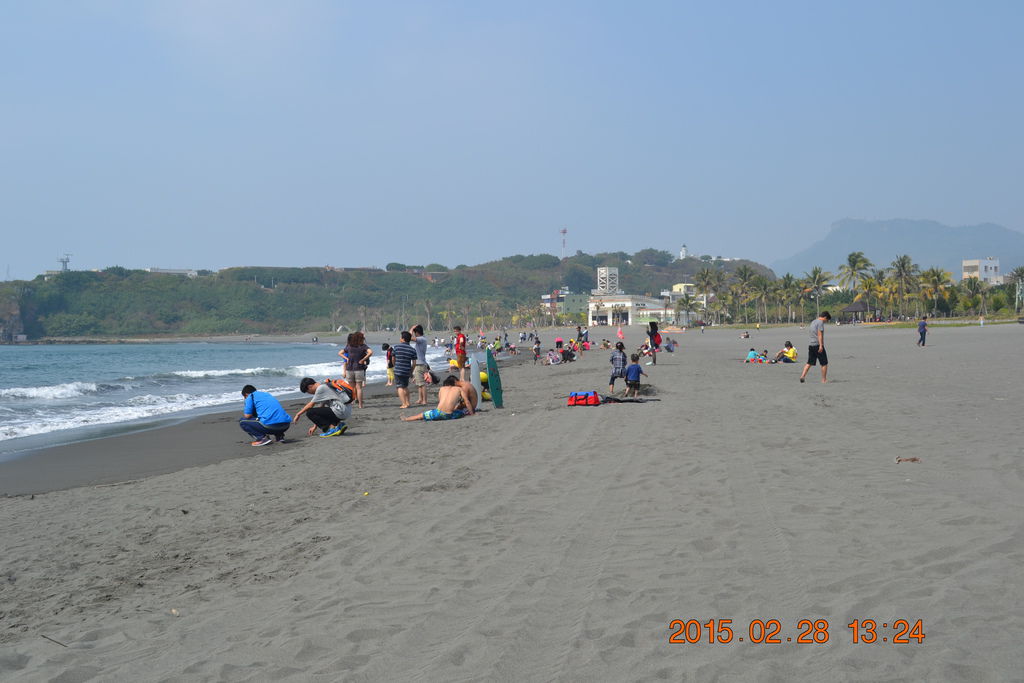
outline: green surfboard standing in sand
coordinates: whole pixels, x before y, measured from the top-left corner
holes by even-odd
[[[503,408],[502,390],[499,370],[491,349],[487,349],[486,352],[488,383],[488,387],[492,402],[495,408]]]

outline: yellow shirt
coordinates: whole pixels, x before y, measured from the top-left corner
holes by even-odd
[[[783,350],[783,355],[791,360],[796,360],[797,356],[797,351],[795,347],[791,347]]]

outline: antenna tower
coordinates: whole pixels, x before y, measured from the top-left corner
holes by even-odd
[[[62,258],[58,259],[62,266],[61,268],[62,272],[67,272],[69,269],[68,265],[70,261],[71,254],[65,253]]]
[[[561,258],[564,260],[566,257],[566,236],[568,232],[567,228],[563,228],[559,231],[562,236],[561,253]]]

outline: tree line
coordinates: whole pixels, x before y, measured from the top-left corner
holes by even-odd
[[[991,287],[972,279],[954,285],[950,273],[933,267],[921,272],[908,256],[899,256],[888,267],[876,268],[859,251],[851,254],[835,275],[817,266],[800,278],[788,273],[778,277],[762,264],[708,257],[676,259],[666,251],[644,249],[637,252],[578,253],[563,259],[548,254],[516,255],[471,267],[462,265],[449,269],[434,263],[422,267],[393,263],[386,269],[248,267],[201,273],[197,278],[112,267],[99,271],[68,271],[48,278],[0,283],[0,303],[18,313],[30,338],[50,337],[288,333],[348,329],[378,330],[407,327],[417,321],[436,331],[459,323],[468,329],[581,323],[584,316],[561,316],[540,305],[540,296],[562,287],[584,294],[596,285],[596,266],[619,267],[620,285],[625,292],[655,296],[679,282],[693,282],[703,297],[684,296],[674,302],[676,314],[691,310],[717,322],[792,322],[805,319],[822,308],[863,300],[880,316],[1007,313],[1014,306],[1011,286]],[[1024,278],[1020,267],[1010,277]],[[834,277],[841,289],[831,287]]]
[[[54,337],[284,333],[346,329],[376,330],[408,326],[417,321],[432,329],[448,329],[457,322],[468,328],[533,325],[582,322],[577,316],[554,315],[539,304],[541,295],[563,287],[585,294],[596,285],[596,266],[618,266],[621,284],[628,292],[657,293],[669,283],[687,280],[700,267],[707,264],[727,270],[736,264],[674,258],[668,252],[646,249],[633,253],[617,252],[590,254],[580,252],[563,259],[548,254],[514,255],[475,266],[459,265],[452,269],[433,263],[420,267],[391,262],[386,269],[317,267],[303,268],[259,267],[228,268],[217,272],[201,271],[197,278],[112,267],[99,271],[70,271],[26,281],[0,282],[0,301],[18,313],[30,338]],[[763,265],[746,262],[759,273],[771,274]]]
[[[682,297],[675,302],[677,313],[686,310],[701,310],[709,320],[741,322],[793,322],[807,320],[811,309],[817,315],[822,309],[863,301],[869,309],[866,318],[888,320],[922,316],[1008,315],[1020,309],[1015,299],[1016,282],[1024,280],[1024,266],[1017,267],[1006,277],[1004,284],[993,286],[983,280],[969,277],[955,284],[951,273],[937,266],[921,270],[909,255],[899,255],[887,266],[877,267],[861,251],[849,254],[834,274],[817,265],[799,277],[789,273],[773,279],[741,265],[730,275],[714,268],[703,268],[695,274],[694,283],[703,296],[699,302],[690,297]]]

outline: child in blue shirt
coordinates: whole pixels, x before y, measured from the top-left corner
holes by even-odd
[[[640,356],[634,352],[631,356],[632,364],[627,367],[625,379],[627,388],[624,396],[629,397],[632,391],[632,396],[638,397],[640,385],[640,376],[647,376],[639,364]]]

